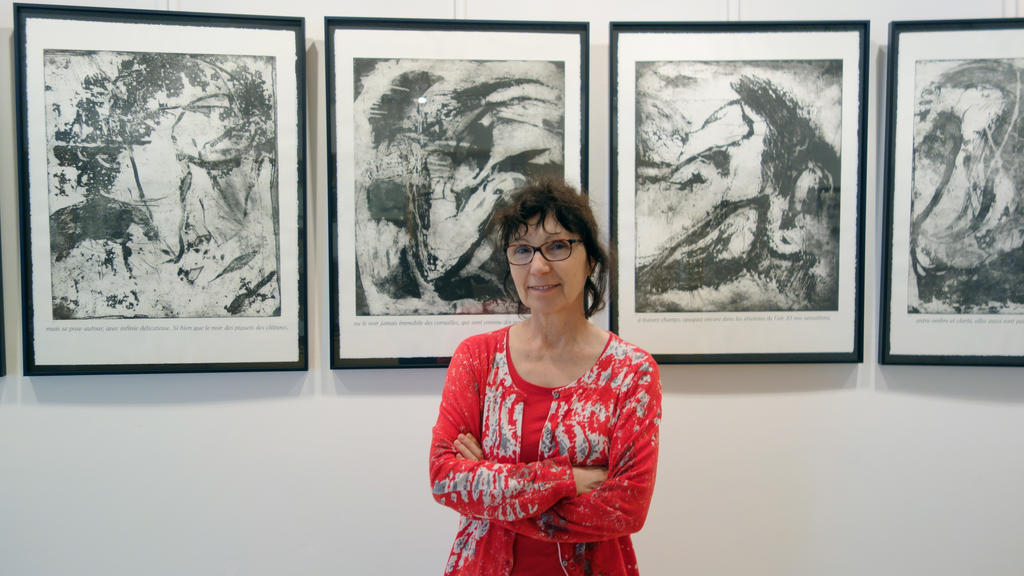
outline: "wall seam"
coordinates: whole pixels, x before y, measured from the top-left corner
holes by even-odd
[[[452,0],[452,17],[455,19],[466,19],[467,9],[467,0]]]
[[[727,8],[727,13],[726,18],[730,21],[736,21],[740,20],[741,8],[741,0],[728,0],[726,10]]]

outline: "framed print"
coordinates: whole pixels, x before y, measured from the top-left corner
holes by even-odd
[[[305,369],[307,362],[305,284],[305,177],[304,24],[302,19],[169,12],[16,5],[14,37],[18,122],[26,375],[95,373]]]
[[[883,290],[881,313],[880,362],[892,364],[1024,365],[1024,139],[1021,132],[1024,110],[1021,80],[1024,75],[1024,19],[977,21],[893,22],[890,28],[886,155],[886,188]]]
[[[613,329],[666,363],[860,362],[862,358],[863,224],[868,22],[802,22],[792,23],[611,23],[613,241],[619,258],[612,304]]]
[[[532,178],[558,177],[581,189],[586,186],[586,128],[588,24],[326,18],[325,25],[327,60],[332,368],[359,367],[444,366],[462,338],[513,323],[523,317],[501,288],[507,266],[501,253],[494,253],[485,230],[491,213],[511,192]]]

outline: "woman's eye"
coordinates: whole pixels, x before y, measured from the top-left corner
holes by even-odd
[[[529,254],[532,250],[531,246],[521,245],[516,245],[512,247],[512,253],[515,255],[524,255]]]
[[[549,243],[549,250],[556,252],[568,250],[570,245],[568,241],[561,240],[557,240]]]

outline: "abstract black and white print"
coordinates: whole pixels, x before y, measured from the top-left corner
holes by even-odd
[[[815,311],[838,310],[839,294],[840,172],[843,60],[784,60],[780,61],[649,61],[636,63],[636,103],[635,290],[636,312]]]
[[[274,57],[70,50],[45,50],[44,64],[52,308],[54,319],[267,317],[280,315],[280,262],[278,242],[278,168]]]
[[[1024,140],[1021,130],[1024,125],[1024,101],[1022,97],[1023,59],[977,59],[971,60],[917,61],[915,68],[914,139],[910,234],[910,267],[908,291],[908,313],[947,314],[1024,314]]]
[[[564,176],[565,90],[565,64],[557,61],[516,61],[393,59],[358,58],[354,63],[354,107],[356,306],[356,315],[426,315],[508,313],[516,310],[501,288],[506,266],[487,241],[485,228],[492,210],[513,190],[533,177]]]

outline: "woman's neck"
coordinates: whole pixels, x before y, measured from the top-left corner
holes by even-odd
[[[558,350],[572,347],[588,335],[591,323],[581,314],[558,314],[546,315],[536,314],[521,323],[523,333],[532,342],[545,349]]]
[[[532,360],[563,360],[579,357],[588,358],[595,357],[603,349],[608,336],[607,332],[593,324],[580,312],[572,315],[558,314],[535,314],[513,327],[517,332],[513,339],[518,345],[518,352]]]
[[[582,314],[569,318],[547,315],[535,315],[512,327],[509,337],[511,359],[518,373],[529,382],[538,386],[552,388],[570,384],[588,371],[599,358],[608,341],[608,333],[588,321]]]

